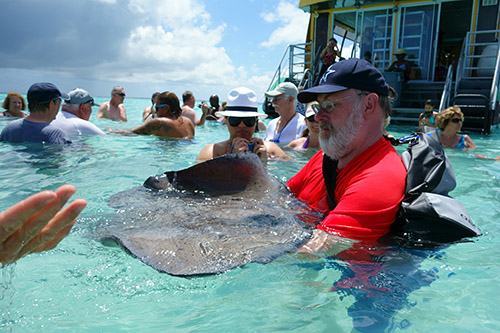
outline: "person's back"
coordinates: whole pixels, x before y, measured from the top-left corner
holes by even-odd
[[[164,117],[160,117],[149,120],[145,125],[146,131],[134,130],[135,133],[140,134],[151,134],[155,135],[159,137],[174,138],[180,138],[193,137],[195,133],[194,126],[190,120],[186,117],[180,116],[175,119]]]
[[[195,133],[194,124],[187,118],[182,116],[182,111],[177,96],[172,92],[167,91],[158,95],[157,99],[156,110],[157,117],[148,121],[144,124],[132,130],[132,132],[142,135],[155,135],[159,137],[170,138],[180,138],[193,137]]]
[[[104,135],[104,132],[92,123],[86,120],[82,119],[75,115],[69,112],[61,111],[56,115],[56,119],[50,124],[53,126],[60,129],[70,137],[76,137],[84,135]]]
[[[69,138],[64,132],[48,123],[33,122],[25,119],[17,119],[8,124],[3,130],[0,135],[0,141],[13,143],[30,142],[38,142],[60,144],[70,143],[71,142]]]
[[[84,135],[104,135],[104,133],[95,125],[88,121],[92,112],[92,106],[96,106],[93,98],[88,91],[80,88],[76,88],[68,93],[69,99],[65,101],[60,112],[56,116],[55,120],[51,122],[51,125],[58,128],[70,137],[78,137]]]

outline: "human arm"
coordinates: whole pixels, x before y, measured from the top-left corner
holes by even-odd
[[[148,107],[143,110],[143,116],[142,114],[143,120],[144,123],[149,117],[153,116],[153,109],[154,107],[152,106],[150,107]]]
[[[76,190],[74,186],[70,185],[62,185],[56,192],[48,191],[40,192],[16,204],[5,211],[0,213],[0,263],[5,264],[12,263],[24,256],[31,253],[46,251],[55,247],[70,231],[75,222],[78,215],[85,208],[86,204],[85,200],[81,199],[77,199],[69,205],[63,210],[61,210],[66,203]]]
[[[125,109],[123,104],[121,104],[118,106],[119,112],[119,117],[120,117],[119,121],[127,122],[128,121]]]
[[[161,137],[165,137],[168,136],[168,133],[171,128],[171,126],[165,121],[163,121],[159,119],[152,119],[144,124],[132,130],[133,133],[141,135],[156,135]]]
[[[283,160],[290,160],[289,156],[276,144],[273,142],[268,141],[264,141],[264,144],[266,148],[267,152],[267,156]],[[260,139],[259,139],[259,140],[263,141]]]
[[[109,103],[105,102],[100,105],[97,115],[96,116],[96,117],[102,119],[107,119],[109,118],[108,111],[108,104]]]
[[[477,148],[473,141],[472,140],[468,135],[465,135],[464,140],[464,141],[466,148],[471,149],[475,149]]]
[[[199,126],[203,125],[204,124],[208,113],[210,109],[210,108],[206,103],[202,103],[201,105],[202,115],[200,119],[199,120],[195,120],[197,121],[196,125]]]

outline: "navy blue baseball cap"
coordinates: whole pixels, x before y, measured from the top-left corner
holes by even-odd
[[[27,93],[27,98],[29,103],[34,103],[38,104],[43,103],[47,103],[56,98],[61,98],[66,100],[70,98],[66,93],[62,93],[54,84],[46,82],[36,83],[32,84]]]
[[[389,87],[384,77],[381,72],[366,60],[353,58],[335,63],[329,67],[321,79],[318,86],[303,91],[298,94],[298,101],[302,103],[308,103],[316,100],[317,94],[332,93],[350,89],[356,89],[373,92],[383,96],[389,96]]]

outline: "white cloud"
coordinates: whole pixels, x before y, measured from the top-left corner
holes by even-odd
[[[270,13],[262,13],[261,16],[266,22],[272,23],[277,22],[282,25],[272,32],[268,40],[262,43],[261,46],[268,47],[284,44],[288,44],[305,42],[307,27],[309,20],[309,14],[296,7],[295,5],[285,1],[281,1],[276,9],[276,14]]]
[[[128,7],[131,11],[140,13],[140,17],[148,17],[141,24],[132,29],[123,45],[123,49],[120,56],[115,61],[101,65],[99,71],[108,77],[113,76],[116,80],[124,82],[168,82],[173,83],[185,82],[189,84],[204,85],[217,84],[221,82],[231,82],[236,80],[236,70],[224,48],[220,46],[226,26],[222,24],[211,28],[210,15],[205,10],[204,5],[198,1],[131,0]]]

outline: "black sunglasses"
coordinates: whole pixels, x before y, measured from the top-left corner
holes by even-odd
[[[125,93],[117,92],[114,94],[121,96],[121,97],[125,97],[127,95]]]
[[[228,122],[230,126],[234,127],[238,126],[241,122],[242,120],[246,127],[251,127],[255,125],[257,120],[256,117],[227,117]]]
[[[460,118],[451,118],[450,121],[454,123],[457,123],[462,122],[464,121]]]
[[[315,115],[312,115],[306,118],[309,122],[315,122]]]

